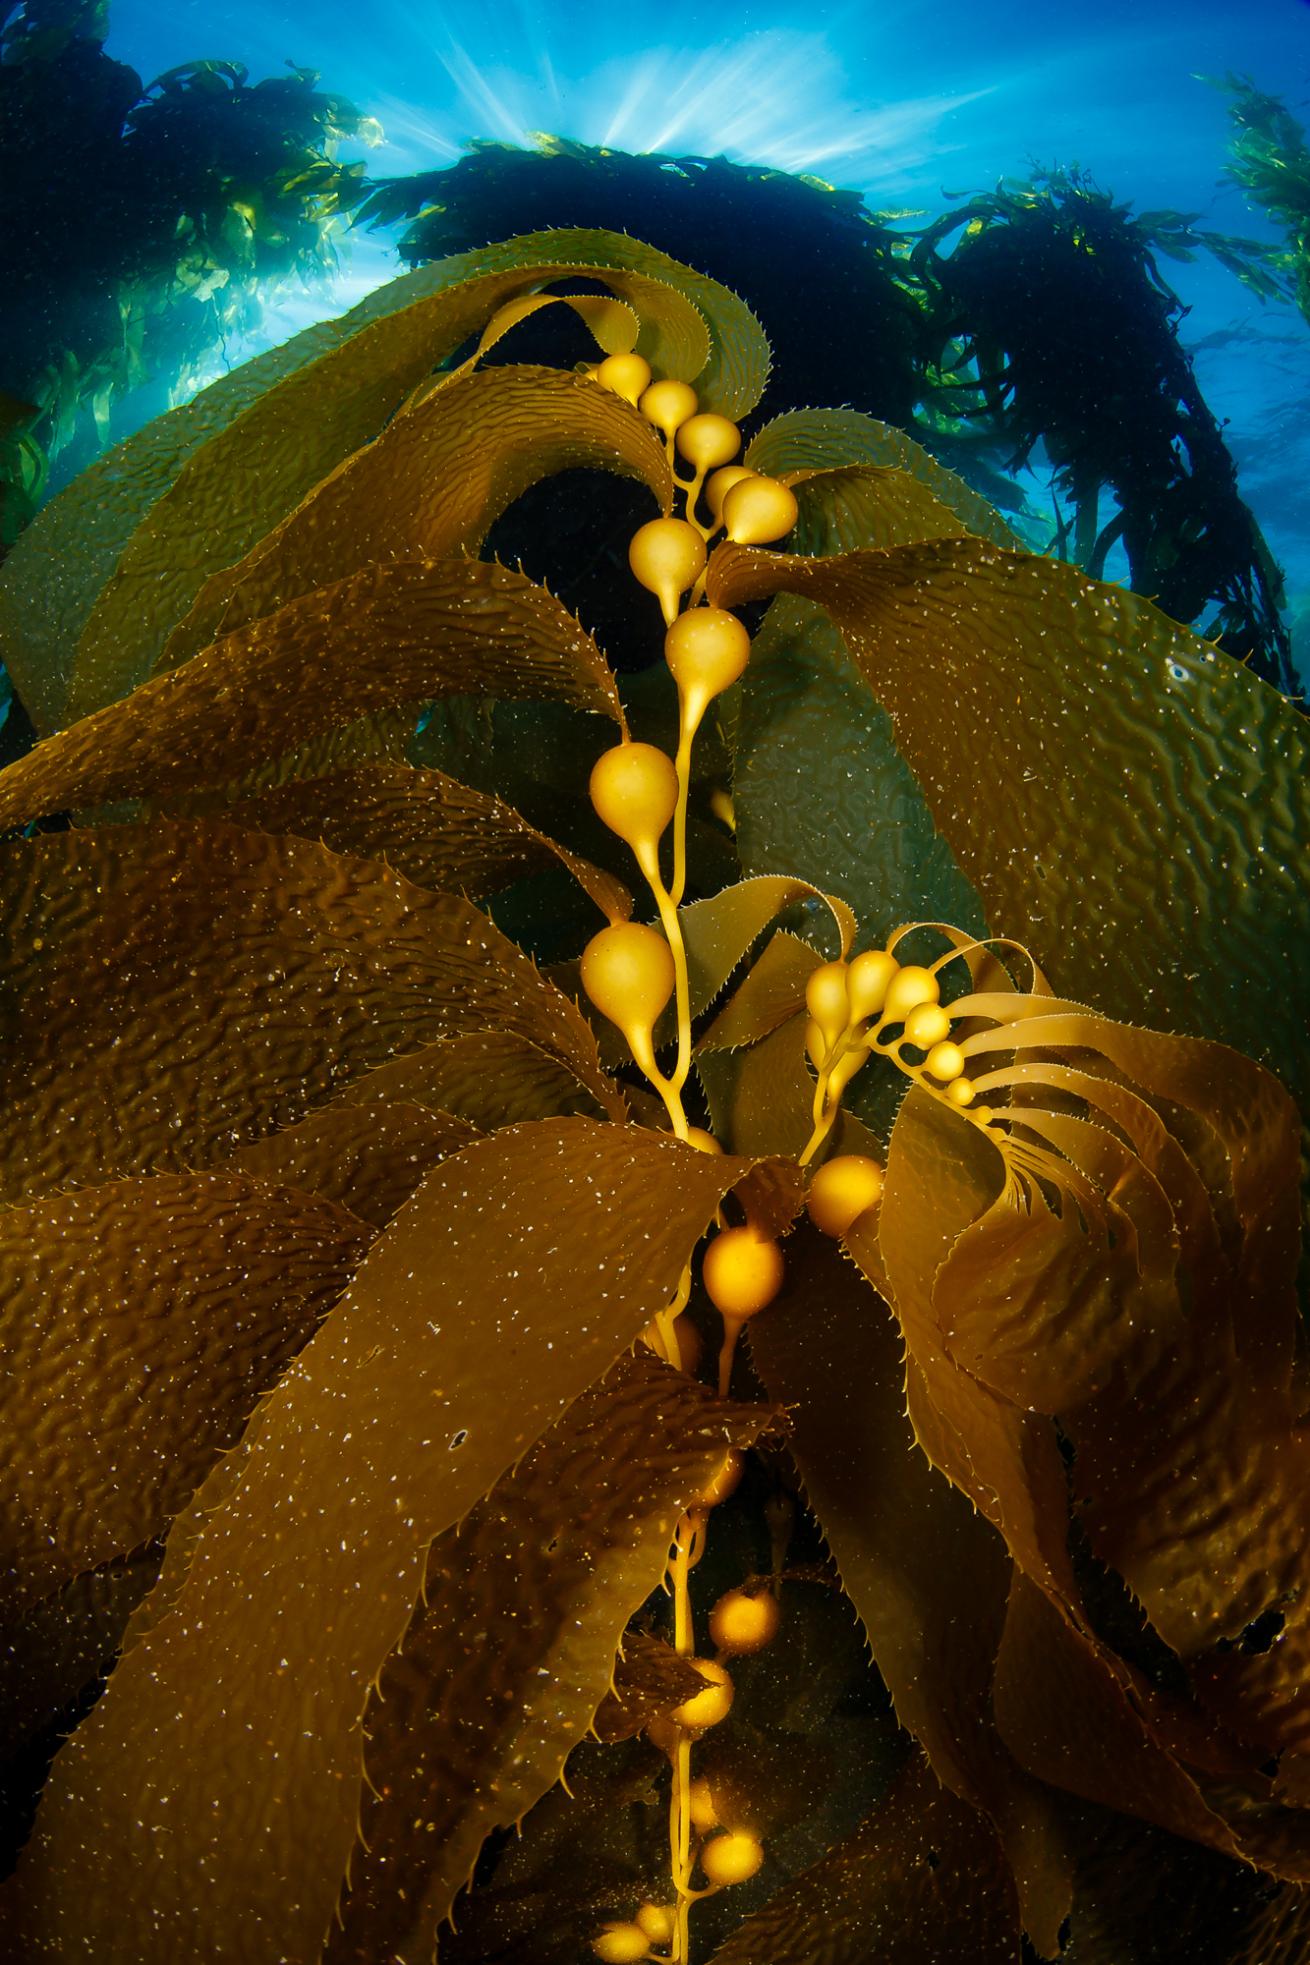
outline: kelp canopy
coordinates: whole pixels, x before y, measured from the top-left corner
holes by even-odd
[[[0,776],[6,987],[4,1552],[10,1584],[2,1721],[20,1773],[58,1745],[31,1836],[0,1902],[10,1956],[115,1960],[676,1959],[860,1962],[871,1940],[922,1958],[1144,1960],[1184,1932],[1197,1965],[1297,1956],[1310,1863],[1310,1627],[1296,1170],[1307,1069],[1306,725],[1274,689],[1134,596],[1019,550],[998,516],[903,434],[850,410],[782,415],[726,465],[768,374],[765,337],[744,301],[634,238],[552,230],[427,266],[224,381],[109,454],[39,516],[0,573],[0,649],[45,740]],[[478,556],[498,516],[538,481],[577,467],[617,473],[645,492],[637,580],[662,595],[668,666],[619,682],[589,628],[526,574]],[[567,312],[600,350],[581,371],[480,359],[543,310]],[[734,1591],[777,1629],[753,1655],[722,1639]],[[722,1256],[746,1246],[777,1274],[754,1316]],[[714,649],[748,640],[738,681],[686,667],[705,623]],[[679,810],[601,796],[605,771],[632,768]],[[856,1162],[865,1204],[837,1220],[829,1190]],[[606,996],[597,950],[647,951]],[[538,965],[543,910],[578,959]]]
[[[174,388],[185,393],[230,335],[251,328],[282,285],[311,282],[332,264],[331,226],[362,192],[363,165],[336,162],[339,139],[373,140],[381,132],[341,97],[320,92],[308,69],[251,85],[241,64],[202,59],[171,70],[144,87],[140,75],[104,53],[108,9],[102,0],[0,0],[0,391],[15,401],[0,421],[0,551],[28,523],[43,488],[45,463],[80,433],[89,455],[108,436],[112,404],[129,389],[157,381],[161,406]],[[29,447],[24,460],[5,456],[20,430]]]

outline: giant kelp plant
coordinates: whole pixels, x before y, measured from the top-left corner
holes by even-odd
[[[320,92],[311,70],[250,85],[240,64],[203,59],[172,70],[145,87],[135,71],[105,54],[106,0],[0,0],[0,392],[0,439],[0,552],[29,519],[42,491],[44,466],[91,420],[104,440],[116,398],[148,381],[186,392],[228,337],[257,323],[263,302],[283,286],[309,283],[333,263],[331,227],[362,191],[363,165],[337,162],[336,145],[345,136],[369,141],[377,128],[341,97]],[[26,449],[14,459],[5,455],[20,435]]]
[[[909,430],[995,502],[1024,505],[1007,473],[1027,465],[1039,440],[1054,471],[1059,550],[1100,578],[1112,547],[1125,547],[1132,586],[1290,692],[1294,685],[1280,574],[1237,486],[1235,465],[1176,332],[1184,309],[1161,277],[1157,258],[1211,252],[1262,295],[1277,291],[1276,274],[1258,243],[1197,229],[1193,215],[1157,211],[1136,217],[1074,172],[968,199],[915,235],[894,228],[912,213],[871,213],[859,197],[811,179],[699,157],[639,156],[544,137],[532,152],[501,143],[478,143],[452,167],[378,184],[356,210],[355,223],[410,221],[398,248],[411,265],[479,246],[489,238],[552,225],[632,230],[752,297],[767,317],[778,360],[762,406],[767,412],[841,401]]]
[[[45,741],[0,775],[6,1024],[3,1728],[17,1768],[58,1751],[0,1914],[8,1956],[107,1960],[705,1960],[925,1958],[1145,1960],[1187,1931],[1195,1964],[1295,1958],[1310,1867],[1310,1683],[1295,1097],[1306,1095],[1305,724],[1274,689],[1134,596],[1019,549],[994,511],[897,431],[851,411],[790,413],[740,442],[768,370],[762,330],[735,295],[631,237],[554,230],[425,267],[229,377],[112,452],[40,515],[0,575],[0,647]],[[475,556],[501,513],[537,481],[573,467],[625,475],[649,497],[630,542],[631,605],[661,622],[665,661],[621,687],[589,629],[525,574]],[[482,359],[547,310],[596,343],[576,369]],[[543,882],[553,920],[581,923],[552,967],[535,962]]]

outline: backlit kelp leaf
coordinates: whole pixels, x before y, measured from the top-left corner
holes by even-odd
[[[588,1092],[576,1074],[554,1056],[513,1031],[475,1031],[427,1045],[365,1071],[336,1096],[338,1103],[413,1102],[439,1112],[450,1109],[487,1132],[531,1119],[578,1114],[590,1117],[605,1117],[610,1107],[594,1093]],[[609,1116],[620,1116],[618,1106]]]
[[[803,471],[841,471],[856,465],[904,473],[916,480],[932,497],[961,520],[965,531],[1009,549],[1022,543],[1001,515],[963,479],[939,462],[903,430],[850,409],[805,409],[783,413],[764,426],[749,444],[744,460],[752,469],[768,475],[788,475]],[[831,545],[816,550],[833,551]]]
[[[1308,1086],[1305,1004],[1310,990],[1310,903],[1299,871],[1310,839],[1310,754],[1302,718],[1277,692],[1130,593],[1088,580],[1070,567],[964,539],[816,561],[722,546],[710,561],[710,601],[727,607],[781,588],[817,599],[831,611],[870,687],[892,714],[897,743],[927,795],[935,820],[981,894],[990,917],[1024,940],[1058,988],[1072,988],[1110,1014],[1221,1038],[1270,1062],[1294,1088]],[[1275,995],[1259,986],[1273,969],[1281,979]],[[1151,785],[1149,800],[1126,788]]]
[[[925,917],[951,920],[982,931],[982,906],[936,826],[909,766],[896,749],[889,715],[870,695],[838,632],[817,605],[779,595],[753,641],[743,692],[735,755],[733,787],[737,848],[746,874],[800,873],[844,898],[871,929]]]
[[[618,244],[614,281],[605,280],[610,235],[574,233],[514,240],[421,269],[377,290],[349,313],[260,358],[103,460],[64,494],[34,549],[24,552],[19,579],[1,582],[0,642],[19,648],[22,672],[59,678],[44,691],[54,725],[76,660],[69,718],[100,708],[149,672],[164,641],[208,575],[238,561],[321,480],[389,424],[413,389],[489,319],[503,300],[542,281],[593,268],[597,279],[627,291],[649,323],[638,344],[664,372],[696,374],[710,346],[699,308],[662,275],[677,265],[627,239]],[[27,641],[30,617],[40,616],[52,568],[59,577],[60,609],[39,641]],[[687,278],[728,311],[740,306],[725,290],[690,273]],[[84,525],[92,513],[98,549],[80,572]],[[181,442],[172,437],[174,418],[183,418]]]
[[[769,1408],[725,1404],[639,1350],[583,1395],[457,1527],[438,1538],[428,1555],[422,1601],[399,1648],[384,1667],[364,1720],[366,1786],[349,1880],[325,1957],[334,1961],[432,1957],[440,1924],[448,1915],[488,1832],[517,1822],[559,1778],[564,1762],[606,1700],[626,1623],[661,1581],[678,1513],[722,1465],[725,1446],[748,1447],[771,1417]],[[692,1668],[669,1652],[684,1678]]]
[[[436,1168],[375,1243],[344,1297],[262,1405],[240,1451],[216,1471],[214,1507],[203,1488],[181,1525],[185,1574],[162,1579],[166,1614],[144,1619],[106,1694],[63,1752],[7,1903],[11,1947],[46,1956],[70,1946],[148,1964],[173,1958],[314,1959],[326,1937],[356,1830],[368,1693],[410,1623],[431,1542],[458,1522],[628,1346],[665,1301],[725,1192],[751,1168],[640,1130],[569,1118],[510,1128]]]
[[[462,784],[440,772],[396,764],[302,780],[261,793],[224,808],[224,817],[260,830],[320,839],[335,850],[384,860],[418,885],[458,892],[476,901],[501,890],[525,874],[563,865],[610,923],[629,917],[633,897],[619,880],[533,827],[506,801]]]
[[[12,1613],[79,1573],[150,1540],[184,1506],[218,1454],[238,1437],[253,1406],[336,1300],[370,1241],[371,1229],[342,1208],[243,1174],[186,1174],[107,1184],[0,1212],[0,1333],[6,1424],[0,1436],[0,1519],[7,1606]]]
[[[405,557],[443,558],[477,550],[494,519],[531,485],[555,473],[576,468],[607,470],[645,482],[665,514],[671,508],[672,478],[663,443],[634,407],[613,392],[581,376],[529,364],[474,372],[421,402],[324,480],[239,563],[212,575],[169,640],[158,666],[173,667],[218,637],[367,565]]]
[[[894,1702],[898,1720],[919,1739],[938,1778],[995,1822],[1020,1886],[1025,1923],[1039,1950],[1052,1954],[1070,1899],[1070,1861],[1052,1799],[1018,1767],[996,1736],[990,1714],[991,1674],[1004,1623],[1011,1565],[1001,1537],[921,1454],[905,1414],[905,1374],[897,1324],[863,1278],[818,1231],[802,1229],[789,1240],[785,1292],[750,1328],[751,1355],[770,1396],[787,1398],[792,1421],[790,1443],[805,1489]]]
[[[867,1821],[744,1922],[714,1954],[711,1965],[867,1965],[871,1957],[893,1959],[903,1965],[956,1965],[965,1958],[980,1965],[1019,1965],[1020,1941],[1012,1890],[998,1846],[977,1813],[940,1786],[921,1757],[917,1754]]]
[[[366,567],[224,637],[180,669],[145,682],[128,697],[61,731],[0,774],[0,825],[12,825],[46,813],[127,797],[149,797],[214,786],[335,730],[347,730],[375,711],[460,693],[555,699],[623,721],[614,679],[597,645],[560,603],[517,571],[473,562],[403,560]]]
[[[0,1179],[11,1196],[64,1182],[197,1163],[299,1119],[362,1072],[441,1037],[485,1028],[517,1033],[561,1059],[609,1112],[623,1113],[582,1016],[489,921],[459,897],[416,888],[382,864],[338,855],[317,844],[205,823],[52,834],[11,845],[0,864],[9,1040],[2,1069],[8,1121]]]
[[[0,648],[38,731],[47,731],[59,724],[76,644],[97,597],[138,523],[198,450],[245,411],[278,380],[315,360],[336,338],[342,322],[335,320],[316,324],[224,374],[188,402],[153,421],[94,460],[38,514],[11,550],[0,573]]]
[[[223,1165],[334,1202],[375,1227],[384,1226],[436,1162],[481,1137],[481,1130],[463,1118],[409,1103],[334,1105],[276,1133],[239,1149]]]

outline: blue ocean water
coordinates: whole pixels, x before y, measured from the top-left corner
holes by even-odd
[[[1079,166],[1104,190],[1141,211],[1169,208],[1196,215],[1202,229],[1274,239],[1270,222],[1224,174],[1230,132],[1227,99],[1213,80],[1234,73],[1277,95],[1304,122],[1310,95],[1310,7],[1301,0],[1213,0],[1183,7],[1174,0],[1110,0],[1094,9],[1052,9],[1036,0],[942,0],[930,8],[895,0],[841,6],[672,4],[655,11],[513,4],[468,10],[384,0],[364,11],[341,0],[283,8],[202,1],[114,0],[106,49],[149,79],[172,65],[208,56],[244,62],[252,81],[304,66],[378,120],[383,140],[364,156],[370,176],[387,177],[453,162],[476,137],[527,143],[539,131],[630,150],[714,155],[808,173],[862,193],[871,208],[906,212],[907,227],[938,214],[950,199],[1050,165]],[[1310,328],[1291,306],[1263,303],[1207,254],[1188,264],[1162,263],[1188,310],[1182,338],[1240,469],[1240,486],[1285,573],[1304,671],[1310,613]],[[225,352],[228,362],[350,303],[396,270],[393,235],[354,233],[340,241],[340,271],[326,288],[287,297],[269,309],[257,338]]]

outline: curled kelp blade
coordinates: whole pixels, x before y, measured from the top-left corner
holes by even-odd
[[[897,743],[923,788],[935,820],[995,920],[1029,944],[1058,989],[1072,989],[1113,1015],[1219,1037],[1271,1063],[1294,1089],[1310,1089],[1305,1007],[1310,998],[1310,893],[1300,873],[1310,838],[1310,756],[1303,718],[1273,689],[1135,596],[1048,560],[1004,552],[981,540],[950,540],[816,561],[722,546],[710,560],[709,599],[726,607],[781,589],[820,600],[839,627],[871,690],[891,712]],[[1130,796],[1125,787],[1150,785],[1151,797]]]
[[[521,493],[543,478],[575,467],[608,470],[646,483],[662,512],[671,509],[672,475],[662,442],[632,404],[582,375],[527,364],[477,371],[422,400],[307,493],[303,501],[241,561],[212,575],[166,644],[158,666],[172,667],[217,638],[360,568],[402,557],[439,558],[477,552],[490,525]]]
[[[222,807],[225,818],[260,830],[321,840],[335,850],[384,860],[417,885],[461,893],[475,902],[497,893],[523,875],[563,866],[610,923],[629,918],[633,898],[622,882],[535,828],[504,800],[462,784],[440,772],[395,764],[298,780]]]
[[[0,1211],[0,1350],[3,1354],[5,1427],[0,1442],[0,1531],[9,1615],[81,1573],[163,1534],[222,1451],[233,1445],[258,1400],[344,1289],[373,1234],[367,1224],[335,1203],[272,1184],[243,1171],[114,1182]]]
[[[918,1450],[906,1414],[902,1338],[893,1318],[857,1270],[815,1231],[802,1229],[789,1242],[788,1280],[782,1295],[750,1332],[751,1357],[772,1397],[785,1387],[792,1418],[791,1445],[807,1494],[892,1697],[899,1721],[921,1742],[937,1778],[994,1821],[1019,1882],[1025,1925],[1043,1953],[1058,1949],[1058,1929],[1069,1905],[1070,1863],[1055,1801],[1018,1766],[997,1736],[990,1714],[991,1677],[1004,1624],[1011,1565],[1004,1541]]]
[[[177,1956],[314,1959],[327,1936],[356,1832],[368,1692],[410,1625],[431,1544],[455,1525],[619,1356],[674,1292],[683,1267],[729,1188],[752,1174],[751,1162],[710,1156],[643,1130],[572,1119],[513,1127],[438,1166],[377,1241],[345,1294],[181,1524],[179,1565],[161,1579],[161,1612],[137,1619],[134,1642],[47,1789],[40,1822],[5,1901],[10,1949],[88,1948],[148,1964]]]
[[[834,930],[836,941],[842,955],[848,954],[857,927],[853,913],[839,898],[819,892],[808,881],[772,876],[743,881],[683,910],[681,920],[687,955],[693,1014],[697,1014],[712,1002],[762,932],[786,909],[796,903],[820,903]]]
[[[872,1939],[881,1954],[907,1965],[943,1965],[946,1960],[967,1958],[979,1965],[1017,1965],[1022,1951],[1013,1890],[996,1840],[976,1812],[941,1786],[922,1756],[915,1755],[867,1821],[746,1919],[714,1954],[710,1965],[815,1965],[867,1965]]]
[[[1148,1323],[1133,1334],[1139,1352],[1117,1362],[1111,1384],[1059,1416],[1073,1468],[1063,1464],[1053,1424],[961,1369],[948,1349],[942,1326],[962,1314],[959,1291],[974,1287],[1003,1324],[1012,1290],[1003,1273],[967,1274],[953,1256],[999,1201],[1000,1162],[976,1129],[914,1089],[897,1117],[877,1225],[852,1230],[851,1249],[871,1277],[883,1272],[907,1347],[907,1404],[917,1440],[1002,1534],[1016,1568],[1031,1580],[1070,1632],[1069,1669],[1092,1677],[1104,1743],[1094,1784],[1053,1720],[1076,1696],[1048,1681],[1032,1682],[1032,1709],[1046,1713],[1006,1735],[1034,1772],[1049,1780],[1064,1756],[1062,1785],[1225,1851],[1295,1877],[1305,1873],[1304,1818],[1270,1800],[1238,1804],[1215,1780],[1215,1756],[1225,1779],[1260,1786],[1262,1763],[1281,1750],[1286,1767],[1304,1764],[1305,1626],[1299,1615],[1303,1538],[1293,1528],[1310,1497],[1310,1472],[1289,1396],[1290,1360],[1281,1388],[1270,1379],[1269,1358],[1287,1355],[1281,1336],[1290,1304],[1290,1248],[1276,1230],[1288,1193],[1265,1197],[1261,1223],[1248,1223],[1246,1259],[1227,1264],[1221,1289],[1201,1275],[1190,1297],[1190,1315],[1161,1340]],[[1098,1558],[1121,1574],[1186,1672],[1191,1698],[1157,1696],[1131,1667],[1090,1636],[1067,1545],[1071,1502]],[[1058,1352],[1063,1321],[1082,1312],[1061,1293],[1069,1277],[1053,1257],[1047,1304],[1051,1348]],[[1267,1651],[1238,1643],[1248,1622],[1275,1611],[1287,1624]],[[1075,1282],[1104,1308],[1099,1271]],[[1235,1154],[1259,1165],[1262,1149],[1234,1138]],[[1189,1233],[1182,1237],[1183,1257],[1214,1242]],[[1018,1743],[1036,1736],[1046,1740],[1039,1756]],[[1198,1073],[1188,1090],[1197,1097],[1207,1075]]]
[[[874,483],[885,472],[901,473],[917,481],[934,503],[952,514],[960,523],[954,527],[1011,549],[1022,544],[1010,526],[988,501],[902,430],[863,413],[848,409],[804,409],[787,412],[771,420],[752,439],[743,460],[750,468],[767,475],[792,477],[801,473],[837,473],[864,466]],[[808,550],[835,551],[832,544]],[[851,543],[869,545],[876,542],[866,538]]]
[[[773,1416],[768,1407],[720,1404],[701,1387],[638,1350],[587,1391],[428,1555],[421,1603],[369,1702],[358,1841],[325,1958],[367,1964],[381,1956],[430,1957],[487,1834],[516,1823],[558,1781],[566,1758],[607,1702],[626,1623],[662,1580],[671,1526],[690,1497],[720,1469],[726,1447],[747,1448]],[[675,1672],[703,1684],[686,1661],[668,1651]]]
[[[470,561],[401,560],[368,566],[223,637],[181,668],[142,683],[129,695],[50,737],[0,775],[0,826],[126,797],[162,797],[221,785],[334,731],[348,732],[375,713],[459,693],[561,701],[624,722],[613,675],[596,643],[558,601],[517,571]]]
[[[417,888],[381,863],[337,854],[314,842],[206,822],[51,834],[11,845],[0,860],[0,911],[4,920],[10,1041],[2,1068],[8,1120],[0,1178],[8,1195],[153,1169],[211,1163],[237,1145],[297,1121],[371,1067],[441,1037],[485,1029],[513,1032],[539,1045],[566,1065],[607,1111],[626,1109],[599,1064],[591,1031],[579,1012],[490,921],[460,897]]]
[[[630,293],[645,318],[639,344],[663,373],[697,375],[711,345],[706,320],[744,347],[763,338],[752,316],[725,290],[658,254],[644,271],[639,242],[580,232],[512,241],[423,268],[378,290],[340,320],[322,324],[222,379],[185,408],[157,421],[93,466],[40,517],[0,579],[0,646],[40,729],[103,706],[150,671],[162,642],[208,574],[239,559],[345,457],[377,436],[413,390],[511,297],[545,280],[584,273]],[[695,290],[694,299],[677,284],[680,271]],[[78,672],[72,701],[66,701],[75,661]]]

